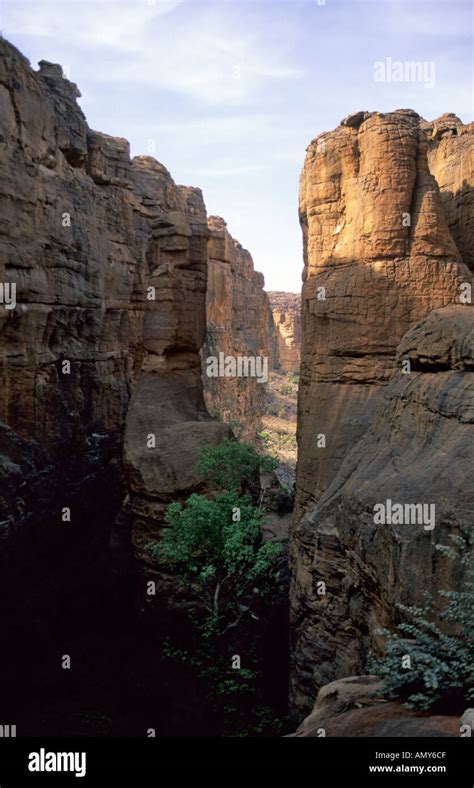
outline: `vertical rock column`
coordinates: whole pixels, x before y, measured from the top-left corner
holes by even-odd
[[[449,228],[465,263],[470,269],[474,270],[474,123],[465,125],[453,114],[447,113],[436,120],[422,125],[428,138],[428,161],[430,170],[438,184]]]
[[[371,422],[379,389],[387,383],[394,371],[396,347],[406,330],[434,308],[459,302],[460,286],[469,276],[448,230],[436,182],[427,168],[427,140],[420,126],[420,117],[409,109],[388,114],[360,113],[345,120],[334,132],[321,135],[310,144],[301,177],[300,216],[304,242],[304,280],[302,302],[302,364],[299,400],[297,499],[298,519],[302,512],[318,500],[337,471],[348,449],[354,446]],[[318,435],[325,436],[325,448],[318,448]]]
[[[444,413],[433,353],[428,373],[415,384],[399,370],[405,356],[395,354],[404,334],[434,309],[451,305],[471,315],[461,298],[472,278],[449,232],[437,184],[428,169],[426,137],[416,112],[401,110],[387,115],[362,113],[345,119],[333,133],[320,135],[309,147],[301,179],[300,213],[304,239],[303,334],[301,382],[299,396],[297,498],[291,546],[292,704],[299,714],[310,708],[319,687],[330,680],[360,671],[375,628],[381,623],[392,624],[396,601],[414,602],[425,587],[431,587],[435,577],[449,577],[453,570],[435,560],[430,536],[422,529],[414,530],[409,540],[384,525],[374,532],[373,503],[387,499],[413,501],[434,500],[435,489],[426,476],[430,444],[439,452],[439,435],[452,424],[455,461],[460,432]],[[451,360],[446,364],[446,386],[466,388]],[[421,472],[410,481],[403,469],[416,461]],[[422,588],[413,583],[422,566],[427,576]],[[453,402],[457,421],[464,422],[463,404]],[[445,479],[446,489],[458,499],[459,486]],[[439,354],[449,359],[448,337]],[[413,351],[413,364],[420,364],[419,353]],[[393,387],[385,386],[396,372]],[[442,462],[433,465],[439,474]],[[469,336],[465,321],[462,332]]]
[[[209,262],[207,296],[207,331],[202,353],[203,359],[203,380],[207,405],[210,411],[232,425],[236,434],[242,439],[253,442],[263,413],[265,401],[265,381],[253,376],[227,376],[211,377],[207,374],[208,360],[228,357],[251,359],[259,358],[266,366],[267,372],[273,365],[276,337],[268,297],[264,289],[264,276],[255,270],[251,255],[228,232],[225,221],[219,217],[211,216],[208,223],[210,236],[208,244]]]
[[[146,548],[149,542],[158,539],[166,508],[170,502],[187,498],[191,493],[203,487],[204,479],[195,473],[194,468],[200,449],[208,445],[218,445],[229,433],[229,428],[211,418],[204,403],[200,352],[206,327],[207,242],[209,236],[205,207],[200,190],[187,187],[176,187],[170,182],[167,187],[172,198],[168,200],[169,210],[154,219],[146,253],[148,268],[147,284],[151,297],[144,315],[143,334],[144,355],[138,380],[126,418],[124,446],[124,459],[130,493],[118,524],[127,531],[126,523],[131,524],[131,539],[140,572],[143,576],[138,597],[146,603],[146,580],[159,576]],[[137,183],[147,196],[147,205],[161,196],[154,191],[158,164],[145,157],[134,161]],[[159,599],[161,604],[172,603],[173,592]]]

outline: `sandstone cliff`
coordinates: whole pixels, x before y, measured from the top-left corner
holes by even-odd
[[[472,383],[472,308],[462,300],[471,276],[449,231],[438,186],[427,168],[428,139],[415,112],[402,110],[389,114],[359,113],[344,120],[334,132],[322,135],[310,144],[301,179],[300,214],[304,240],[303,335],[301,380],[299,396],[297,494],[292,547],[292,702],[299,715],[309,710],[319,687],[335,678],[363,672],[366,649],[378,645],[373,633],[379,624],[393,625],[397,602],[417,603],[423,590],[458,586],[457,568],[434,557],[433,542],[446,540],[447,529],[472,526],[473,508],[465,472],[471,461]],[[373,506],[388,499],[405,503],[430,502],[436,505],[436,531],[374,525]],[[415,323],[418,328],[401,339]]]
[[[177,186],[164,166],[148,156],[130,159],[128,141],[90,130],[77,103],[78,88],[63,77],[61,67],[43,61],[36,72],[14,47],[0,38],[0,321],[1,329],[0,462],[1,616],[4,626],[15,633],[0,661],[4,708],[15,710],[22,692],[12,672],[29,651],[23,639],[35,623],[41,659],[32,679],[46,694],[56,678],[57,655],[63,651],[65,631],[74,632],[69,648],[76,656],[86,643],[103,652],[104,665],[83,668],[83,693],[94,705],[108,681],[107,655],[115,654],[134,693],[146,684],[151,698],[140,698],[141,714],[157,714],[156,694],[164,691],[155,674],[161,646],[160,625],[178,627],[179,610],[197,603],[170,578],[158,574],[146,546],[159,535],[166,506],[205,486],[193,469],[199,449],[230,436],[229,426],[211,417],[204,402],[201,349],[206,333],[206,292],[209,326],[205,352],[264,357],[270,368],[275,351],[271,314],[261,275],[254,271],[251,255],[229,236],[222,219],[208,218],[200,189]],[[245,432],[253,436],[262,414],[265,384],[253,379],[206,379],[208,401],[215,412],[245,422]],[[52,710],[50,729],[72,712],[68,694],[59,689],[46,703],[58,703],[65,713]],[[137,653],[122,657],[122,642],[139,634],[145,641]],[[202,698],[191,703],[190,727],[202,713]],[[107,558],[109,534],[118,582],[112,578]],[[22,729],[38,730],[26,706]],[[137,633],[137,609],[152,612]],[[178,691],[165,708],[179,706],[183,697]],[[180,713],[174,723],[179,730],[188,730]],[[148,583],[157,580],[157,595],[148,595]],[[30,664],[18,675],[33,674]]]
[[[347,119],[335,132],[318,137],[309,147],[301,178],[300,214],[304,240],[303,333],[299,431],[300,451],[298,505],[304,507],[317,500],[333,477],[348,447],[354,444],[371,422],[375,395],[394,373],[396,346],[407,329],[434,308],[459,301],[462,283],[471,278],[449,233],[437,186],[427,166],[427,142],[420,130],[420,118],[410,110],[403,110],[386,115],[374,113],[365,118]],[[326,433],[328,445],[321,451],[314,448],[315,435]]]
[[[301,294],[270,291],[268,293],[274,322],[278,346],[277,357],[280,368],[285,372],[299,372],[300,366],[301,338]]]
[[[211,413],[216,414],[225,422],[230,423],[238,436],[253,442],[263,413],[268,370],[272,368],[277,351],[276,336],[267,294],[264,290],[264,279],[262,274],[255,271],[251,255],[228,232],[225,221],[219,217],[210,217],[208,221],[210,236],[208,244],[207,331],[202,351],[203,367],[203,380],[207,407]],[[219,359],[224,357],[261,359],[264,363],[267,374],[258,376],[210,376],[210,359]]]
[[[448,113],[430,123],[423,123],[422,126],[428,138],[428,161],[430,170],[439,185],[443,205],[451,234],[456,243],[466,265],[472,270],[474,269],[474,123],[464,125],[455,115]]]
[[[206,327],[207,244],[209,235],[205,208],[200,190],[177,186],[164,166],[145,156],[130,160],[128,143],[90,130],[76,101],[77,88],[62,77],[61,67],[43,62],[36,73],[13,47],[1,40],[1,163],[2,219],[0,281],[16,284],[17,307],[10,310],[2,307],[2,387],[0,416],[26,445],[36,440],[51,463],[76,461],[96,444],[107,445],[110,434],[121,434],[128,413],[124,453],[134,492],[150,487],[166,495],[194,484],[190,471],[197,445],[218,440],[227,430],[212,421],[206,411],[202,394],[199,353]],[[175,464],[176,430],[186,432],[194,447]],[[147,435],[156,435],[156,449],[147,447]],[[57,507],[67,505],[67,490]],[[19,465],[10,468],[10,481]]]

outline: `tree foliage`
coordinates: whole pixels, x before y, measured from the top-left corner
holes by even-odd
[[[474,699],[474,569],[468,542],[464,537],[451,535],[450,545],[436,545],[436,549],[454,560],[459,560],[464,572],[464,581],[460,590],[440,590],[435,597],[425,592],[423,607],[398,605],[408,620],[398,625],[396,634],[382,629],[386,639],[384,657],[378,658],[372,653],[368,660],[368,669],[382,678],[384,695],[391,698],[402,698],[408,706],[422,710],[441,708],[461,710]],[[404,668],[402,658],[407,654],[410,658],[410,668]]]
[[[253,480],[259,472],[267,472],[275,469],[278,464],[276,459],[267,455],[259,455],[253,447],[247,444],[225,439],[219,446],[202,449],[195,470],[222,488],[229,491],[240,491],[245,484]]]
[[[254,504],[250,495],[241,493],[241,488],[260,470],[274,468],[274,461],[258,455],[252,447],[225,440],[219,447],[202,451],[196,469],[224,489],[212,498],[202,494],[192,494],[184,504],[174,502],[168,506],[165,518],[166,524],[159,542],[150,543],[148,550],[161,566],[162,571],[173,574],[196,602],[188,609],[193,635],[191,645],[168,641],[165,651],[167,656],[192,667],[206,687],[207,696],[220,732],[229,735],[247,735],[278,730],[272,711],[264,702],[261,689],[262,644],[276,608],[283,602],[281,545],[264,541],[262,537],[263,512]],[[242,653],[242,666],[236,671],[232,665],[234,655]]]
[[[183,584],[192,586],[204,604],[207,612],[212,619],[206,627],[221,628],[233,614],[239,621],[244,613],[253,614],[249,603],[252,598],[261,599],[273,591],[272,572],[280,552],[280,545],[261,541],[262,512],[254,506],[249,496],[240,496],[235,492],[224,492],[211,499],[199,494],[192,494],[184,505],[177,503],[170,504],[167,510],[166,521],[170,527],[165,528],[161,541],[150,547],[150,552],[159,562],[179,575]],[[244,598],[248,604],[243,604]]]

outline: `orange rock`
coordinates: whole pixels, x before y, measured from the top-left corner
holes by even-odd
[[[456,246],[448,228],[442,196],[428,166],[428,137],[425,123],[410,109],[386,114],[374,113],[319,136],[309,147],[301,178],[300,215],[303,232],[305,264],[302,315],[302,361],[299,397],[296,507],[291,540],[292,702],[299,715],[306,712],[319,687],[331,680],[363,671],[367,650],[379,644],[374,631],[381,625],[394,626],[398,603],[419,604],[423,590],[458,587],[461,577],[449,560],[435,560],[432,541],[445,540],[451,526],[472,525],[473,500],[464,475],[472,464],[470,436],[472,401],[471,363],[474,309],[462,299],[472,283],[472,275],[459,254],[467,240]],[[401,503],[436,503],[437,522],[432,539],[422,526],[400,534],[396,526],[374,524],[373,505],[390,499]],[[410,375],[401,371],[404,360],[412,364]],[[460,129],[451,115],[448,126]],[[322,582],[326,594],[317,593]],[[465,133],[466,145],[473,136]],[[323,433],[325,446],[317,439]]]
[[[299,372],[300,366],[301,342],[301,295],[297,293],[291,293],[268,291],[277,337],[278,347],[278,362],[282,370],[286,372]]]

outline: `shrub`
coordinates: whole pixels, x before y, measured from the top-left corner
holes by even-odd
[[[386,638],[385,653],[382,659],[370,654],[367,665],[369,671],[381,677],[383,681],[383,693],[390,698],[401,697],[409,707],[425,710],[438,707],[460,710],[466,707],[466,701],[474,701],[474,570],[468,542],[462,537],[451,535],[451,545],[435,545],[436,549],[454,559],[458,558],[465,571],[465,579],[461,589],[452,591],[440,590],[435,599],[427,592],[424,596],[424,603],[422,607],[398,605],[409,620],[398,625],[398,634],[382,630]],[[437,617],[435,603],[445,600],[444,609]],[[405,654],[410,657],[410,668],[403,668],[402,658]],[[449,634],[438,625],[442,621],[449,625]]]

